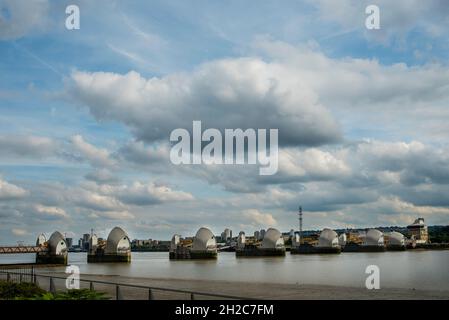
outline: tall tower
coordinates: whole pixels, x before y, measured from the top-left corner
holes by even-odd
[[[302,206],[299,206],[298,216],[299,218],[299,230],[300,244],[302,241],[303,235],[302,233],[303,223]]]

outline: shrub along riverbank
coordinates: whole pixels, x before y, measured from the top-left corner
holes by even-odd
[[[27,283],[25,282],[19,283],[4,281],[0,280],[0,300],[105,300],[110,299],[103,293],[87,289],[73,290],[69,290],[65,292],[50,293],[42,289],[37,285],[33,283]]]

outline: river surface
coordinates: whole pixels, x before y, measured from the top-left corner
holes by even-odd
[[[380,287],[449,290],[449,250],[443,251],[418,251],[367,253],[343,253],[339,255],[291,255],[287,252],[286,257],[278,257],[236,258],[234,253],[223,252],[218,254],[218,260],[191,260],[169,261],[167,252],[132,252],[132,262],[128,264],[88,264],[86,253],[69,253],[69,263],[79,266],[82,274],[97,274],[152,278],[191,279],[278,283],[295,284],[315,284],[339,286],[364,287],[367,276],[365,270],[368,265],[377,265],[380,269]],[[0,255],[0,263],[34,262],[34,254],[18,254],[16,255]],[[55,268],[59,271],[64,268]]]

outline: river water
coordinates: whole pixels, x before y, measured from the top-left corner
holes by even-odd
[[[191,260],[169,261],[167,252],[138,252],[132,253],[132,262],[128,264],[88,264],[86,260],[86,253],[69,253],[69,263],[79,266],[82,274],[94,274],[117,275],[133,277],[214,280],[300,284],[315,284],[356,287],[364,287],[366,278],[365,270],[368,265],[377,265],[380,269],[380,287],[425,289],[440,290],[449,290],[449,250],[443,251],[414,251],[370,253],[343,253],[339,255],[291,255],[287,252],[285,257],[236,258],[234,253],[221,252],[216,260]],[[0,255],[0,263],[34,262],[34,254],[19,254],[17,255]],[[64,268],[57,268],[58,272]]]

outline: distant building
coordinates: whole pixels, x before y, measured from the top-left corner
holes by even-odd
[[[86,233],[87,234],[83,234],[82,240],[82,244],[81,246],[82,250],[88,251],[89,249],[90,240],[91,236],[90,234]]]
[[[292,239],[295,235],[295,233],[294,229],[291,229],[289,233],[289,237]]]
[[[246,240],[245,233],[242,231],[240,231],[237,241],[237,246],[240,248],[244,248],[246,244]]]
[[[232,230],[228,229],[227,227],[221,234],[221,240],[223,241],[227,241],[232,239]]]
[[[94,254],[95,253],[97,249],[99,244],[98,237],[97,238],[96,234],[92,234],[92,235],[89,240],[89,246],[88,251],[90,254]]]
[[[145,247],[143,246],[150,247],[153,242],[153,240],[151,239],[146,240],[134,239],[132,242],[132,246],[135,247]]]
[[[341,233],[339,236],[339,244],[342,248],[343,247],[346,245],[347,239],[347,235],[345,233]]]
[[[300,244],[300,237],[299,233],[295,233],[291,240],[292,240],[292,247],[298,247]]]
[[[259,231],[255,231],[254,234],[254,240],[256,241],[260,239],[260,232]]]
[[[428,243],[429,241],[428,228],[424,221],[424,218],[417,218],[411,225],[407,226],[407,228],[412,239],[413,237],[417,244],[418,243]]]
[[[73,246],[73,238],[66,238],[67,249],[68,248],[72,248]]]

